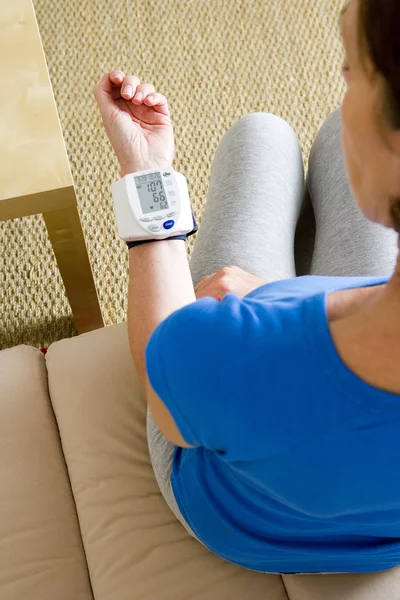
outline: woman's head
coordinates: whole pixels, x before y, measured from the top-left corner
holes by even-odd
[[[342,33],[346,56],[343,72],[348,88],[343,104],[342,118],[343,122],[343,139],[345,156],[350,182],[360,208],[369,219],[396,229],[400,234],[400,0],[350,0],[344,10],[342,25]]]

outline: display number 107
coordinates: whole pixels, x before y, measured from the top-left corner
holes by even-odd
[[[152,193],[153,197],[153,202],[157,203],[160,202],[159,210],[168,209],[168,204],[166,200],[166,197],[163,190],[161,181],[157,180],[156,182],[153,181],[147,184],[148,192]],[[160,188],[157,195],[157,184]]]

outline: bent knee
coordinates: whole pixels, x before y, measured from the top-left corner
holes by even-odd
[[[253,112],[245,115],[237,121],[234,124],[231,129],[235,131],[242,129],[246,131],[250,129],[255,131],[262,130],[270,131],[274,133],[281,132],[292,135],[296,135],[290,124],[282,118],[272,113],[260,112]]]

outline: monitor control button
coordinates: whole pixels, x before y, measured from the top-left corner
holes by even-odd
[[[167,220],[169,221],[164,222],[163,227],[167,230],[171,229],[174,225],[176,223],[172,220]]]

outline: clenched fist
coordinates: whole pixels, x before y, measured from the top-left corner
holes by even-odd
[[[160,167],[172,166],[174,154],[174,135],[167,100],[161,93],[156,92],[154,86],[148,83],[141,83],[137,76],[125,75],[122,71],[114,70],[106,74],[95,88],[94,93],[107,134],[119,161],[121,169],[121,177],[129,173]]]

